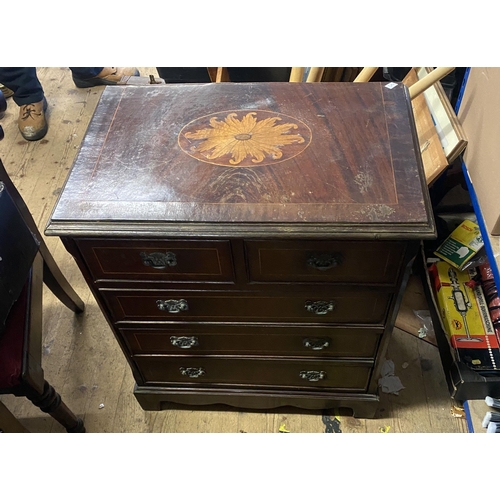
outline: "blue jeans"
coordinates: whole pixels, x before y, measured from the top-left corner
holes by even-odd
[[[0,68],[0,83],[14,92],[13,98],[16,103],[20,106],[41,101],[44,96],[44,91],[36,73],[36,68],[24,68],[16,67],[14,68]],[[69,68],[75,77],[86,79],[96,76],[102,71],[103,67],[93,68],[78,68]]]

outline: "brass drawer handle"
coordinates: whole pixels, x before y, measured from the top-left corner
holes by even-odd
[[[334,310],[335,305],[334,301],[306,301],[305,305],[305,309],[309,312],[311,312],[317,315],[323,315]]]
[[[324,371],[301,371],[299,375],[300,375],[300,377],[309,381],[310,382],[315,382],[326,378],[326,372]]]
[[[189,337],[187,336],[181,336],[179,337],[175,336],[171,336],[170,341],[173,346],[185,349],[193,347],[199,345],[198,338],[194,336]]]
[[[164,252],[166,253],[158,252],[153,252],[148,254],[145,252],[141,252],[140,256],[144,265],[156,269],[165,269],[167,266],[172,267],[177,265],[176,255],[172,252]]]
[[[191,378],[197,378],[201,376],[204,376],[206,373],[204,369],[200,367],[199,368],[191,367],[186,368],[182,367],[178,368],[183,376],[187,376]]]
[[[313,350],[322,350],[329,347],[330,345],[330,339],[307,338],[303,340],[303,344],[304,346]]]
[[[178,300],[173,299],[169,300],[157,300],[156,303],[158,309],[162,311],[166,311],[173,314],[188,310],[188,302],[184,299],[180,299]]]
[[[343,256],[338,253],[317,253],[309,256],[307,260],[307,266],[322,271],[328,270],[341,264],[343,260]]]

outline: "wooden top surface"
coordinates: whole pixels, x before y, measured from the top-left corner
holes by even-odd
[[[107,87],[103,93],[65,186],[48,225],[47,234],[94,234],[105,230],[119,234],[134,230],[144,233],[192,234],[194,224],[205,235],[264,234],[278,231],[288,234],[312,234],[321,229],[338,234],[371,234],[375,237],[388,237],[395,232],[418,238],[431,236],[435,228],[428,212],[428,197],[407,90],[401,83],[394,87],[380,83],[234,83]]]

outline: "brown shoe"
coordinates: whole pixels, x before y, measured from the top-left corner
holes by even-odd
[[[6,99],[12,96],[15,93],[10,89],[9,89],[2,84],[0,84],[0,90]]]
[[[127,80],[132,76],[140,76],[139,71],[135,68],[127,68],[105,67],[97,76],[87,79],[83,79],[73,76],[73,80],[76,86],[80,88],[86,88],[101,85],[113,85],[126,84]]]
[[[44,97],[42,100],[36,103],[26,104],[21,106],[18,121],[19,130],[24,138],[29,141],[35,141],[42,138],[46,135],[48,128],[48,124],[46,120],[45,113],[47,106],[47,102]]]

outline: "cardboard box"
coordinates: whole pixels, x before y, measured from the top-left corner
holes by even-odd
[[[429,308],[434,328],[437,343],[450,396],[458,402],[470,400],[482,400],[489,395],[496,398],[500,398],[500,372],[488,373],[481,373],[471,369],[459,360],[456,350],[452,348],[441,317],[434,287],[434,283],[430,275],[429,269],[426,258],[427,254],[422,243],[421,251],[417,257],[416,268],[420,273],[424,285],[423,289]]]
[[[473,370],[484,373],[500,373],[500,349],[481,286],[470,287],[466,284],[473,278],[475,271],[460,271],[444,261],[440,261],[433,264],[429,270],[441,318],[450,342],[460,361]]]
[[[479,226],[475,223],[469,220],[464,220],[448,237],[439,247],[434,253],[438,257],[460,270],[469,262],[484,245]]]
[[[475,191],[488,232],[494,235],[500,235],[500,169],[498,165],[500,157],[500,106],[500,67],[472,67],[469,72],[458,114],[458,118],[468,139],[468,144],[463,156],[464,161]]]

